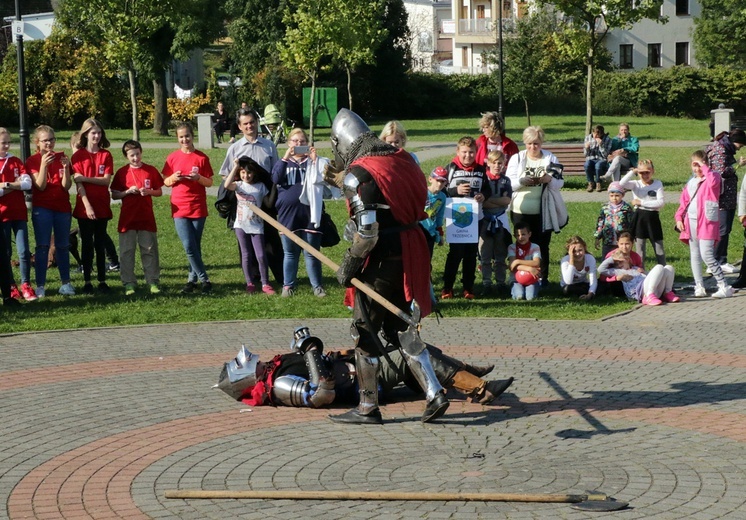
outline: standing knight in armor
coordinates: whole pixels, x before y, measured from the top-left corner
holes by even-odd
[[[224,364],[217,387],[232,397],[250,406],[268,405],[318,408],[333,404],[358,404],[356,377],[355,355],[349,352],[325,352],[322,340],[312,335],[307,327],[299,327],[294,332],[290,347],[291,352],[275,356],[268,362],[259,361],[259,356],[250,352],[243,345],[234,359]],[[466,364],[445,354],[435,346],[427,345],[427,351],[440,383],[447,388],[453,388],[481,404],[489,404],[507,389],[513,379],[498,381],[486,381],[481,378],[492,370],[494,366],[480,367]],[[415,390],[420,390],[400,351],[393,348],[380,364],[377,383],[382,395],[386,396],[396,387],[403,383]]]
[[[342,171],[330,180],[342,189],[348,202],[350,218],[345,228],[345,237],[353,243],[345,254],[337,273],[338,281],[348,288],[354,277],[372,287],[376,292],[402,310],[414,308],[414,321],[419,320],[418,303],[423,317],[429,314],[431,304],[429,288],[429,253],[424,233],[418,222],[426,217],[424,210],[427,193],[426,180],[409,153],[379,140],[360,117],[350,110],[341,109],[333,122],[331,136],[336,168]],[[426,348],[417,330],[358,290],[355,297],[351,335],[355,343],[355,357],[360,398],[357,408],[343,414],[330,416],[333,422],[361,424],[382,424],[378,401],[377,378],[380,355],[386,355],[379,334],[400,350],[411,372],[425,392],[427,402],[422,421],[429,422],[441,416],[449,406],[445,393],[434,372]]]

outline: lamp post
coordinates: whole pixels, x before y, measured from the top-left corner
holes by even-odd
[[[504,123],[503,104],[503,36],[502,31],[503,27],[503,0],[497,0],[498,4],[498,36],[499,58],[498,83],[498,93],[499,97],[498,104],[498,113],[500,118]]]
[[[17,66],[18,72],[18,87],[19,109],[19,124],[20,128],[19,133],[21,156],[24,163],[30,155],[30,145],[26,119],[27,117],[26,96],[24,66],[23,29],[20,5],[20,0],[15,0],[16,27]]]

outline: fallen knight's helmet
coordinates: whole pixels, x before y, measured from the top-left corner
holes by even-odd
[[[259,355],[253,354],[243,344],[236,357],[232,360],[224,364],[223,368],[219,377],[219,381],[217,387],[235,399],[240,400],[246,390],[257,384],[256,370],[259,359]]]

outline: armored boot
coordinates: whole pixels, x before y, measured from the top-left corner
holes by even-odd
[[[465,363],[444,353],[441,349],[427,343],[427,349],[431,356],[433,367],[441,383],[446,387],[450,386],[441,377],[438,366],[436,364],[436,360],[442,361],[444,363],[453,367],[457,370],[464,370],[478,377],[483,377],[488,374],[494,369],[494,365],[490,365],[483,367],[471,365]]]
[[[357,408],[349,411],[343,414],[335,415],[329,415],[329,419],[336,423],[359,424],[382,424],[382,418],[378,403],[378,376],[379,358],[371,356],[360,348],[355,348],[355,360],[360,400]]]
[[[450,404],[445,396],[445,391],[439,381],[432,366],[430,356],[426,349],[418,354],[412,354],[402,347],[402,353],[410,370],[426,394],[427,403],[426,408],[421,419],[422,422],[429,422],[438,418],[444,414]]]
[[[472,402],[477,402],[481,404],[489,404],[502,394],[512,383],[514,379],[511,377],[505,380],[501,380],[485,381],[464,370],[460,370],[454,375],[453,382],[453,387],[471,398]]]

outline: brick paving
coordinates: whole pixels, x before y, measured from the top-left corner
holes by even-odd
[[[495,363],[498,376],[515,375],[516,382],[496,406],[484,407],[456,399],[444,418],[427,426],[418,421],[424,404],[402,392],[403,401],[383,406],[384,426],[352,427],[330,423],[326,410],[247,408],[212,388],[223,362],[233,356],[243,341],[265,359],[286,349],[294,326],[305,324],[331,348],[349,348],[348,320],[287,320],[181,324],[0,335],[0,494],[6,504],[0,518],[20,519],[189,518],[318,518],[608,518],[746,518],[746,417],[743,405],[746,398],[746,344],[739,318],[746,312],[746,295],[726,300],[686,300],[679,304],[639,309],[598,321],[566,321],[479,319],[425,320],[422,336],[466,361]],[[579,494],[596,488],[632,505],[628,511],[604,514],[578,512],[566,504],[459,502],[366,502],[266,500],[180,500],[164,498],[167,489],[425,491]]]

